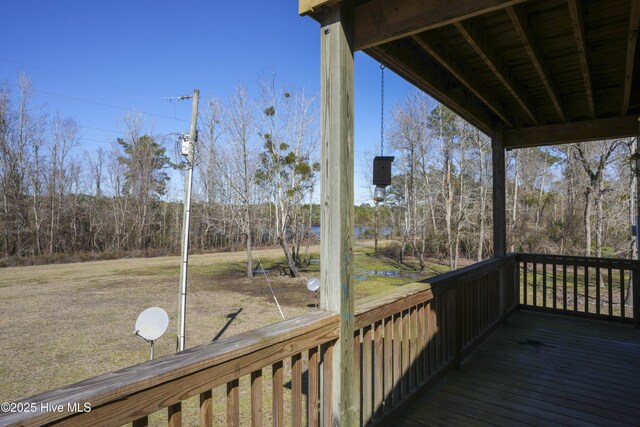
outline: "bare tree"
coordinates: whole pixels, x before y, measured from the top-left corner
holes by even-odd
[[[429,117],[429,125],[435,132],[438,138],[439,148],[439,156],[441,163],[439,170],[440,178],[440,194],[439,192],[440,205],[444,218],[444,227],[446,239],[446,249],[448,256],[450,269],[457,269],[457,256],[456,252],[458,235],[458,225],[453,222],[455,221],[454,214],[455,192],[454,185],[455,175],[454,166],[456,145],[458,145],[460,136],[455,117],[452,111],[442,105],[438,105],[431,113]]]
[[[477,229],[477,242],[476,261],[481,261],[484,257],[485,248],[484,244],[486,232],[486,220],[488,216],[488,198],[489,188],[491,181],[489,173],[490,169],[489,164],[491,145],[491,141],[476,129],[467,129],[469,139],[471,143],[473,156],[475,157],[475,167],[477,175],[476,181],[478,190],[477,192],[478,196],[476,201]]]
[[[424,271],[425,267],[426,237],[427,213],[431,212],[432,221],[435,221],[429,179],[427,160],[430,156],[432,145],[431,134],[428,127],[428,118],[430,111],[433,107],[428,97],[421,92],[413,91],[405,98],[403,103],[396,106],[393,112],[394,121],[392,126],[391,135],[392,146],[401,152],[402,173],[401,178],[403,185],[403,202],[405,224],[403,234],[403,241],[401,251],[401,259],[403,254],[405,243],[409,240],[414,255],[418,260],[420,271]],[[424,209],[428,204],[429,210]]]
[[[320,167],[310,163],[310,153],[317,144],[317,134],[313,129],[315,125],[312,107],[315,99],[307,97],[303,91],[291,92],[275,85],[275,79],[268,80],[263,79],[261,83],[261,103],[264,107],[259,131],[263,142],[263,150],[260,156],[260,166],[256,173],[257,180],[270,194],[274,207],[277,240],[284,252],[289,274],[295,278],[298,274],[297,262],[291,249],[290,241],[296,228],[296,211],[313,182],[314,175]]]
[[[252,139],[254,123],[253,110],[246,87],[238,85],[230,97],[228,105],[228,110],[225,115],[225,129],[229,132],[230,143],[229,147],[232,151],[228,157],[231,164],[230,172],[233,174],[230,180],[231,186],[240,200],[242,208],[242,212],[240,216],[240,226],[244,235],[247,258],[247,265],[246,274],[248,278],[253,278],[252,245],[252,220],[251,216],[252,192],[252,186],[255,181],[255,154]]]
[[[511,195],[511,213],[509,226],[510,252],[515,252],[516,242],[517,237],[515,232],[517,219],[518,205],[518,200],[519,178],[520,180],[519,172],[520,168],[519,161],[519,156],[520,150],[513,150],[511,158],[513,161],[513,191]]]
[[[585,256],[591,256],[591,212],[592,202],[596,207],[596,219],[595,230],[596,256],[601,258],[602,252],[602,241],[604,217],[603,202],[603,195],[607,190],[604,186],[604,176],[605,170],[612,160],[612,155],[621,143],[621,139],[613,141],[602,141],[576,144],[571,146],[573,156],[581,165],[588,179],[586,184],[585,195],[584,223],[585,225]]]
[[[67,169],[67,164],[71,151],[75,146],[75,142],[77,135],[77,124],[71,119],[63,119],[57,114],[53,120],[52,141],[49,151],[49,170],[47,184],[47,189],[49,201],[50,230],[49,243],[49,255],[53,254],[60,227],[62,212],[65,201],[65,194],[68,192],[70,180],[73,176]]]

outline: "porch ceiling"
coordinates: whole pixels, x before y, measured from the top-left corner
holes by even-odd
[[[454,111],[489,136],[497,136],[502,129],[505,148],[511,148],[633,136],[638,134],[638,117],[640,113],[640,54],[637,40],[640,21],[640,0],[355,0],[353,12],[354,48],[365,52]],[[326,7],[342,0],[299,0],[299,12],[320,19]]]

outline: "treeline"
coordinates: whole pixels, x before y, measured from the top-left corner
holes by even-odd
[[[175,140],[154,133],[137,112],[122,116],[122,135],[109,146],[90,151],[80,148],[79,124],[72,119],[35,108],[30,79],[20,75],[17,90],[8,85],[0,86],[0,249],[4,265],[35,259],[48,261],[85,256],[113,257],[131,254],[178,254],[182,229],[184,160],[174,148]],[[193,252],[224,248],[247,250],[247,276],[253,273],[252,248],[263,245],[280,245],[286,262],[286,272],[294,276],[309,260],[309,246],[315,237],[310,226],[319,224],[317,177],[319,170],[317,101],[302,90],[277,84],[275,78],[261,79],[254,98],[241,84],[225,99],[201,102],[194,177],[190,243]],[[444,259],[455,269],[462,258],[481,260],[492,255],[492,206],[491,145],[489,139],[444,107],[415,90],[394,108],[386,137],[396,156],[393,181],[384,204],[356,206],[356,224],[368,228],[366,235],[375,236],[375,228],[392,235],[400,262],[411,255],[423,269],[428,257]],[[634,249],[628,228],[635,216],[634,180],[626,158],[636,149],[633,139],[516,150],[507,153],[507,217],[509,250],[516,251],[631,257]]]
[[[49,261],[79,253],[93,253],[117,256],[131,252],[138,254],[175,253],[179,250],[183,210],[182,203],[170,201],[182,199],[183,174],[187,160],[171,154],[173,141],[154,134],[146,125],[141,114],[133,112],[122,116],[122,136],[114,139],[110,148],[101,147],[90,152],[79,147],[79,125],[74,120],[31,107],[34,99],[30,80],[22,74],[16,91],[7,84],[0,87],[0,190],[2,197],[0,212],[0,249],[6,266],[18,259],[39,258]],[[309,225],[319,222],[309,207],[319,167],[316,159],[318,132],[314,98],[306,95],[303,90],[293,90],[277,85],[275,79],[263,79],[259,85],[259,98],[252,99],[240,84],[224,102],[212,99],[202,105],[194,170],[194,199],[191,218],[191,249],[198,250],[243,246],[248,250],[248,275],[252,272],[251,249],[254,245],[277,244],[283,248],[289,272],[296,275],[298,267],[308,261]]]
[[[388,138],[399,155],[393,165],[395,176],[385,207],[377,207],[378,223],[400,229],[400,259],[408,251],[424,269],[425,256],[447,259],[452,268],[457,268],[460,257],[479,260],[492,255],[492,173],[490,140],[446,108],[435,103],[425,95],[416,91],[411,93],[394,108],[392,125]],[[636,138],[608,141],[599,141],[553,147],[520,149],[507,152],[507,222],[508,246],[510,251],[626,257],[636,256],[629,226],[635,222],[635,178],[631,172],[628,158],[635,150]]]

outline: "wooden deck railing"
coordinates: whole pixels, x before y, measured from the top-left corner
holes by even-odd
[[[332,409],[322,403],[331,401],[319,396],[320,384],[324,381],[324,391],[328,390],[333,345],[338,335],[338,315],[329,312],[317,311],[303,316],[281,322],[178,353],[41,394],[19,402],[21,408],[28,404],[33,411],[0,415],[0,426],[36,426],[51,423],[72,426],[122,425],[132,421],[134,426],[148,425],[147,415],[166,408],[167,426],[182,426],[182,402],[193,396],[200,396],[200,426],[212,426],[212,389],[219,386],[226,387],[226,419],[229,426],[240,426],[240,378],[248,376],[250,381],[250,392],[246,393],[250,402],[249,422],[255,426],[262,426],[267,411],[275,427],[285,425],[283,366],[290,363],[291,391],[290,408],[290,426],[303,426],[303,397],[302,358],[307,366],[308,425],[318,425],[318,418]],[[269,370],[271,374],[264,382],[271,384],[271,410],[263,406],[263,370]],[[83,408],[85,404],[90,404],[91,412],[75,412],[68,409]]]
[[[168,426],[182,426],[185,400],[199,395],[199,425],[211,427],[214,407],[217,412],[225,411],[227,426],[247,425],[261,426],[266,420],[275,426],[326,425],[330,419],[331,362],[334,344],[339,334],[339,315],[323,311],[315,311],[303,316],[261,328],[25,399],[18,403],[33,405],[34,412],[0,414],[0,425],[36,425],[61,423],[65,425],[120,425],[130,422],[135,426],[148,425],[150,413],[157,418],[161,411]],[[515,286],[515,256],[490,260],[430,279],[423,283],[403,287],[397,292],[360,301],[356,311],[354,341],[355,383],[354,404],[361,425],[393,418],[387,417],[403,407],[420,391],[426,389],[454,367],[512,310],[517,307],[518,290]],[[224,389],[224,402],[214,399],[212,390]],[[76,412],[71,408],[82,408],[90,403],[91,412]]]
[[[354,340],[355,374],[354,406],[360,417],[360,425],[383,420],[393,420],[393,412],[406,406],[417,391],[423,392],[450,370],[459,366],[462,358],[486,336],[506,314],[517,307],[516,291],[513,282],[514,257],[489,260],[426,280],[431,285],[428,289],[407,287],[403,297],[391,296],[371,298],[360,302],[356,315]]]
[[[522,308],[539,311],[544,311],[585,317],[623,321],[627,322],[638,321],[638,300],[639,286],[638,261],[621,259],[533,254],[518,254],[517,282],[521,285],[520,302]],[[633,289],[634,302],[629,296],[629,289]]]

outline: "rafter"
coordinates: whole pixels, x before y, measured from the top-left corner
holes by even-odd
[[[576,0],[567,0],[575,41],[581,66],[587,101],[587,105],[591,116],[594,120],[596,118],[591,78],[586,47],[584,24],[580,3]]]
[[[505,7],[523,2],[527,0],[397,0],[393,1],[381,0],[370,0],[360,5],[355,8],[354,44],[356,50],[361,50],[405,37],[462,20],[499,10]]]
[[[504,142],[505,148],[518,148],[571,143],[577,142],[630,137],[638,136],[638,116],[628,116],[560,124],[517,129],[509,129],[504,131]]]
[[[454,25],[490,69],[513,97],[533,123],[540,124],[525,93],[513,76],[509,68],[504,63],[501,58],[493,49],[489,43],[484,40],[479,31],[476,30],[467,23],[463,22],[456,22]]]
[[[474,76],[471,70],[467,69],[466,65],[461,61],[457,60],[451,54],[451,48],[442,40],[438,38],[431,32],[426,32],[421,34],[412,36],[412,39],[419,45],[441,65],[446,70],[462,83],[466,88],[483,102],[492,111],[503,121],[510,127],[515,126],[512,117],[507,113],[499,100],[492,94],[490,90],[480,84]]]
[[[631,6],[627,44],[627,48],[625,70],[624,90],[623,95],[623,102],[621,110],[621,115],[624,116],[628,114],[631,92],[633,72],[634,61],[640,21],[640,2],[636,1],[631,1]]]
[[[512,23],[512,24],[522,43],[552,102],[562,122],[566,122],[566,117],[561,102],[559,94],[553,81],[552,76],[536,42],[527,21],[526,17],[520,8],[512,7],[507,7],[506,11]]]
[[[464,89],[444,72],[438,63],[424,55],[419,55],[417,49],[403,41],[395,41],[387,44],[366,50],[365,52],[376,60],[383,63],[390,69],[453,110],[457,114],[480,130],[489,136],[493,134],[497,118],[469,93],[466,97]]]

